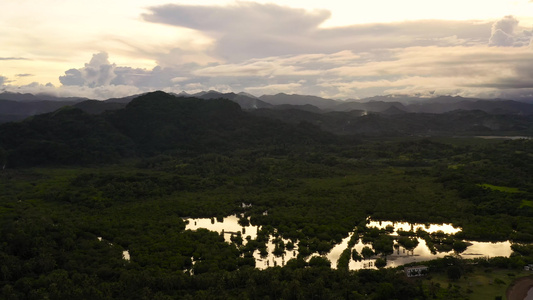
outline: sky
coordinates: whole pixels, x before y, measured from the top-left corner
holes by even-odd
[[[533,99],[533,0],[380,0],[366,1],[327,0],[232,1],[220,0],[171,1],[167,0],[9,0],[0,2],[0,91],[42,93],[60,96],[80,96],[97,99],[126,96],[156,90],[193,93],[205,90],[216,90],[220,92],[244,92],[256,95],[284,93],[313,95],[336,99],[360,99],[377,95],[401,94],[428,97],[443,95],[486,98]]]

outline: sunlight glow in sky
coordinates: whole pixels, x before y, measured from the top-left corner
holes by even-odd
[[[525,0],[432,0],[318,1],[314,0],[246,1],[93,0],[20,0],[0,2],[0,89],[21,92],[44,92],[64,95],[82,92],[89,97],[102,98],[157,89],[172,91],[214,89],[222,91],[245,91],[257,94],[282,92],[312,94],[328,97],[353,98],[389,93],[438,93],[490,97],[528,97],[533,94],[533,82],[529,65],[533,59],[533,1]],[[422,54],[423,62],[413,62],[409,55]],[[475,64],[467,65],[471,58],[479,60]]]

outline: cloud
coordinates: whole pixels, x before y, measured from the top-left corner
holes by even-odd
[[[66,71],[64,76],[59,77],[60,82],[64,85],[78,85],[82,86],[95,87],[109,85],[116,76],[114,69],[116,68],[116,64],[110,64],[108,60],[108,54],[104,52],[99,52],[101,53],[94,54],[90,62],[85,64],[85,67],[78,69],[71,69]]]
[[[192,63],[196,62],[211,63],[216,63],[220,61],[212,57],[207,53],[201,49],[187,49],[187,50],[174,46],[167,51],[162,53],[155,53],[156,60],[158,65],[164,68],[167,67],[174,67]]]
[[[309,11],[270,4],[239,2],[229,6],[195,6],[172,4],[150,7],[148,13],[142,16],[145,21],[188,28],[200,31],[214,40],[212,47],[208,49],[210,55],[234,63],[249,59],[276,56],[321,53],[334,53],[346,50],[357,52],[385,49],[435,45],[444,46],[487,44],[491,33],[491,24],[474,21],[450,21],[426,20],[381,24],[368,24],[330,28],[323,28],[319,26],[330,18],[330,12],[323,10]]]
[[[213,77],[220,76],[248,77],[253,76],[267,77],[278,76],[311,76],[320,74],[318,70],[308,70],[287,64],[279,60],[284,58],[271,58],[271,60],[256,60],[248,61],[238,64],[224,64],[210,67],[202,68],[193,73],[196,75]]]
[[[300,90],[305,83],[305,81],[300,81],[300,82],[277,84],[264,85],[266,86],[249,87],[244,89],[246,92],[257,95],[272,94],[283,93],[281,92],[288,93],[294,93],[294,91]]]
[[[516,97],[524,97],[533,86],[533,53],[529,47],[489,47],[480,45],[467,47],[461,46],[445,47],[434,46],[401,48],[357,53],[347,50],[330,54],[324,53],[288,55],[249,59],[238,63],[220,63],[204,65],[186,64],[163,68],[158,66],[150,70],[117,65],[109,62],[107,53],[97,53],[83,68],[67,70],[62,78],[63,86],[57,88],[29,85],[23,89],[34,91],[54,90],[63,95],[83,95],[90,98],[103,99],[150,91],[158,89],[173,92],[187,91],[194,92],[213,89],[223,92],[237,92],[244,91],[257,95],[283,92],[318,95],[331,98],[360,98],[381,94],[395,93],[427,95],[449,95],[496,97],[512,95]]]
[[[8,61],[15,60],[28,60],[30,59],[19,57],[0,57],[0,60],[4,60]]]
[[[323,78],[328,79],[320,84],[327,84],[330,90],[337,90],[341,98],[349,95],[370,96],[376,93],[384,94],[393,93],[415,94],[419,93],[443,95],[447,94],[480,97],[502,97],[510,95],[516,97],[528,93],[526,89],[533,88],[533,56],[533,52],[528,48],[472,47],[416,47],[392,50],[388,60],[357,62],[325,71]]]
[[[146,21],[198,30],[198,35],[209,42],[193,48],[180,43],[163,45],[159,50],[149,46],[143,53],[153,58],[159,65],[151,69],[137,68],[113,63],[106,52],[97,53],[82,67],[68,69],[60,79],[61,87],[25,86],[28,90],[50,90],[64,94],[77,92],[90,98],[102,99],[156,90],[197,92],[212,89],[224,92],[237,92],[244,91],[257,95],[282,92],[317,95],[330,98],[361,98],[378,94],[397,93],[432,95],[450,95],[494,97],[507,96],[526,97],[533,88],[533,71],[532,31],[519,26],[518,20],[511,15],[492,22],[425,20],[380,24],[368,24],[331,28],[319,27],[331,15],[324,10],[309,11],[270,4],[238,2],[229,6],[203,6],[169,5],[151,7],[143,17]],[[510,47],[488,47],[493,46],[514,46]]]
[[[117,65],[109,62],[108,54],[97,53],[83,68],[66,70],[63,80],[72,83],[59,86],[34,84],[18,87],[8,85],[7,78],[1,77],[5,89],[21,92],[43,93],[65,96],[82,96],[95,99],[103,99],[141,93],[155,90],[195,92],[212,89],[224,92],[236,92],[245,91],[256,95],[277,93],[281,92],[317,95],[330,98],[361,98],[381,94],[454,95],[492,98],[497,97],[519,99],[530,97],[533,87],[533,51],[528,47],[490,47],[478,45],[470,46],[440,47],[436,46],[400,48],[370,52],[341,51],[334,53],[285,55],[251,59],[237,63],[223,63],[203,65],[185,64],[167,68],[157,67],[150,70]]]
[[[3,88],[8,91],[13,92],[51,95],[59,97],[85,97],[91,99],[105,99],[119,97],[123,97],[129,95],[139,94],[144,92],[153,91],[151,90],[143,90],[134,86],[118,85],[101,86],[97,87],[79,86],[75,85],[71,86],[64,86],[57,87],[50,83],[44,84],[34,82],[29,84],[20,86],[14,86],[8,85]]]
[[[225,6],[205,6],[177,5],[169,4],[150,8],[151,13],[142,15],[145,20],[152,22],[168,24],[190,28],[202,31],[214,32],[227,31],[250,32],[256,33],[260,30],[270,32],[283,32],[300,34],[305,32],[318,26],[330,17],[330,12],[326,10],[317,10],[310,12],[303,9],[298,9],[275,5],[276,4],[261,4],[249,2],[238,2],[237,4]],[[243,27],[244,23],[248,26]]]
[[[150,13],[142,15],[146,21],[195,29],[216,39],[216,44],[213,50],[215,56],[235,61],[260,56],[280,55],[293,53],[293,48],[302,48],[307,46],[310,32],[314,30],[331,15],[328,11],[323,10],[308,12],[303,9],[296,9],[270,4],[263,4],[244,2],[238,2],[237,4],[228,6],[201,6],[175,5],[169,4],[150,8]],[[283,47],[279,45],[288,45]]]
[[[21,77],[30,77],[35,75],[26,73],[24,74],[17,74],[14,76]]]
[[[512,94],[519,97],[521,88],[524,92],[533,86],[533,51],[525,47],[502,47],[470,46],[442,47],[432,46],[394,49],[383,51],[379,54],[367,53],[340,52],[331,55],[323,54],[284,56],[250,60],[237,64],[221,64],[214,67],[200,69],[194,73],[206,76],[212,76],[211,80],[220,80],[227,83],[235,76],[245,89],[240,89],[254,94],[274,92],[276,88],[295,93],[320,95],[328,97],[341,98],[367,97],[377,94],[398,93],[436,95],[453,95],[495,97]],[[271,73],[275,69],[284,69],[292,66],[297,72],[283,75]],[[248,76],[239,76],[242,70]]]
[[[6,83],[8,82],[8,78],[4,76],[0,76],[0,86],[2,86]]]
[[[94,55],[88,64],[87,62],[83,68],[65,70],[65,75],[59,77],[61,84],[65,86],[83,86],[91,88],[115,85],[134,86],[140,88],[157,88],[162,89],[172,87],[177,82],[174,78],[181,78],[180,82],[186,82],[193,71],[197,69],[197,65],[193,63],[182,64],[164,68],[165,67],[158,66],[150,70],[125,66],[119,66],[109,62],[109,55],[105,52],[101,52]]]
[[[513,46],[515,42],[515,30],[520,22],[513,16],[506,16],[499,20],[492,25],[491,34],[489,41],[489,46]]]

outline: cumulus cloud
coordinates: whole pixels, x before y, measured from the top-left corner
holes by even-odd
[[[108,58],[108,54],[104,52],[99,52],[101,53],[94,54],[90,62],[85,64],[85,67],[78,69],[71,69],[66,71],[64,76],[59,77],[60,82],[64,85],[74,85],[94,87],[109,85],[116,76],[114,69],[116,68],[116,64],[110,64]]]
[[[489,46],[513,46],[515,42],[515,30],[520,22],[513,16],[506,16],[499,20],[492,25],[491,34],[489,41]]]
[[[61,84],[65,86],[82,86],[91,88],[111,86],[134,86],[140,88],[166,88],[171,87],[175,84],[174,78],[180,77],[182,82],[186,81],[192,70],[196,69],[196,65],[192,63],[180,65],[176,65],[175,68],[165,68],[158,66],[150,70],[125,66],[119,66],[109,62],[109,55],[105,52],[101,52],[94,55],[88,64],[87,62],[83,68],[65,70],[65,75],[59,77]]]
[[[100,53],[82,68],[66,70],[65,74],[71,84],[59,86],[32,84],[17,88],[15,92],[45,93],[64,96],[83,96],[95,99],[106,99],[156,90],[197,92],[211,89],[223,92],[236,92],[245,91],[256,95],[277,93],[281,92],[318,95],[330,98],[360,98],[381,94],[395,93],[425,95],[457,95],[473,97],[512,97],[516,99],[527,97],[533,89],[533,51],[527,47],[490,47],[478,45],[470,46],[440,47],[436,46],[400,48],[369,52],[342,51],[330,54],[303,54],[276,56],[246,60],[238,63],[223,63],[203,65],[187,64],[167,68],[157,67],[150,70],[120,66],[109,62],[108,56]],[[1,82],[8,90],[12,90],[4,77],[0,77]],[[87,68],[102,72],[101,77],[99,72],[88,73]]]
[[[277,93],[281,92],[319,95],[332,98],[360,98],[380,94],[395,93],[433,95],[493,96],[508,95],[522,95],[518,91],[533,88],[533,57],[533,53],[528,47],[514,47],[458,46],[452,47],[415,47],[392,49],[375,52],[357,53],[350,51],[342,51],[330,54],[301,54],[249,59],[238,63],[223,63],[204,65],[190,64],[167,68],[157,67],[151,70],[130,68],[109,63],[106,55],[101,55],[98,65],[92,60],[84,68],[67,70],[66,74],[71,74],[70,82],[78,84],[64,85],[61,89],[65,93],[77,90],[83,94],[101,99],[118,96],[127,92],[136,93],[158,89],[176,92],[182,91],[195,92],[212,89],[223,92],[236,91],[245,91],[256,95]],[[99,71],[102,64],[113,68],[103,68],[106,78],[114,78],[106,85],[91,86],[92,80],[85,79],[84,75],[88,66]],[[108,74],[106,70],[112,70],[113,74]],[[99,78],[94,73],[91,78]]]
[[[100,90],[110,90],[117,86],[131,86],[144,91],[158,89],[170,91],[192,90],[197,91],[213,89],[221,91],[244,90],[248,87],[261,86],[274,82],[287,80],[291,81],[295,78],[300,81],[302,76],[315,76],[320,72],[303,66],[306,64],[319,63],[320,59],[315,55],[302,57],[300,65],[291,65],[294,60],[290,56],[283,59],[275,56],[269,60],[252,60],[237,64],[209,64],[201,66],[193,63],[177,64],[170,67],[164,67],[158,66],[150,70],[117,65],[109,63],[107,52],[93,55],[93,59],[82,68],[67,70],[60,80],[64,86],[92,88],[100,88]],[[324,62],[335,62],[339,64],[346,61],[346,55],[336,54],[330,56],[326,55],[320,55]]]
[[[257,95],[283,92],[318,95],[331,98],[361,98],[378,94],[397,93],[431,95],[452,95],[492,97],[508,96],[525,97],[533,87],[533,52],[529,46],[533,33],[519,26],[517,18],[509,16],[495,22],[426,20],[381,24],[368,24],[331,28],[319,27],[331,15],[324,10],[309,11],[270,4],[238,2],[229,6],[202,6],[170,5],[151,7],[143,17],[147,21],[198,30],[202,37],[208,36],[210,41],[205,48],[188,48],[178,43],[150,53],[159,66],[149,69],[121,66],[111,62],[106,52],[97,53],[82,67],[69,69],[60,77],[61,87],[25,86],[27,90],[49,89],[63,94],[76,93],[91,98],[102,99],[156,90],[197,92],[211,89],[223,92],[237,92],[244,91]],[[493,46],[514,46],[510,47],[488,47]]]

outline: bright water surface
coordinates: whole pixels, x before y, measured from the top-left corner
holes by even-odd
[[[199,228],[203,228],[220,233],[224,232],[224,238],[226,242],[231,243],[231,236],[238,233],[236,232],[241,232],[244,246],[247,242],[246,237],[250,236],[251,239],[257,239],[258,226],[242,226],[238,224],[239,218],[235,215],[224,218],[222,222],[219,222],[214,218],[185,219],[190,222],[186,225],[186,229],[195,230]],[[261,257],[258,250],[254,252],[254,257],[256,260],[256,268],[263,269],[274,266],[283,266],[290,258],[296,258],[298,252],[285,250],[285,255],[278,257],[273,254],[275,247],[272,236],[270,238],[267,247],[268,255],[265,257]],[[284,243],[287,244],[290,240],[283,239]]]
[[[256,239],[257,235],[258,227],[250,225],[243,227],[238,224],[238,217],[234,215],[224,218],[222,222],[218,222],[215,218],[184,219],[189,222],[186,226],[187,230],[195,230],[199,228],[203,228],[220,233],[224,232],[224,237],[226,241],[231,243],[231,235],[241,231],[245,245],[247,235],[252,239]],[[432,254],[426,244],[425,240],[418,238],[419,245],[411,251],[400,246],[397,250],[395,247],[393,254],[387,256],[387,267],[394,267],[399,266],[409,263],[426,261],[446,256],[454,253],[454,251],[444,252],[439,252]],[[494,243],[486,242],[465,241],[472,244],[460,255],[463,257],[468,258],[491,257],[500,256],[509,257],[512,251],[510,241]],[[414,224],[403,222],[375,221],[368,220],[367,228],[376,227],[382,229],[389,225],[394,227],[394,231],[391,235],[395,236],[398,229],[405,231],[416,230],[420,228],[430,233],[441,231],[447,234],[454,234],[462,230],[459,228],[455,228],[450,224]],[[298,252],[296,248],[294,251],[286,251],[283,256],[277,257],[272,253],[275,247],[272,242],[273,238],[271,237],[267,245],[268,253],[267,257],[260,257],[258,251],[253,252],[256,260],[256,267],[262,269],[278,265],[283,266],[289,259],[297,257]],[[353,234],[351,233],[342,242],[334,246],[326,256],[331,262],[332,267],[336,268],[337,262],[341,254],[347,247],[348,242]],[[358,262],[350,260],[349,269],[354,270],[365,268],[373,268],[376,257]],[[360,241],[354,247],[360,254],[362,249],[365,245]],[[286,245],[288,240],[284,240]]]

